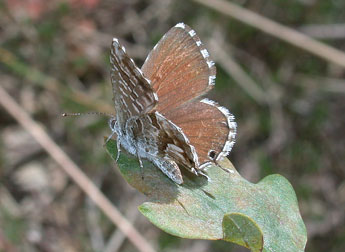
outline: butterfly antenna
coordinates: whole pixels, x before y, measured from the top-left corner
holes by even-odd
[[[76,116],[91,115],[99,115],[103,116],[114,117],[114,115],[108,113],[98,112],[86,112],[84,113],[63,113],[60,115],[64,117],[71,116]]]

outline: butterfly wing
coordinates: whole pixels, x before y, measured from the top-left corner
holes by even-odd
[[[215,78],[216,70],[213,62],[210,58],[208,52],[200,40],[200,39],[191,28],[184,24],[180,23],[167,32],[151,52],[148,57],[142,68],[143,74],[152,81],[152,86],[157,93],[159,100],[157,110],[170,120],[180,127],[189,140],[191,145],[195,148],[201,167],[211,161],[218,160],[229,153],[235,141],[236,129],[236,124],[233,117],[226,108],[221,107],[214,102],[206,99],[202,100],[199,97],[204,94],[212,88],[215,82]]]
[[[156,109],[163,114],[167,111],[171,110],[185,103],[202,95],[213,87],[215,78],[216,70],[213,62],[209,57],[209,53],[203,45],[194,30],[181,22],[167,32],[150,53],[142,67],[142,71],[147,78],[151,80],[152,87],[156,92],[159,98],[159,103]]]
[[[149,80],[145,78],[141,70],[136,66],[134,62],[127,54],[124,47],[120,45],[117,39],[113,39],[111,47],[110,61],[111,63],[111,79],[113,91],[113,98],[115,106],[117,121],[121,128],[125,127],[126,121],[131,117],[146,114],[154,109],[158,101],[157,95],[151,86]]]
[[[163,155],[164,159],[153,159],[163,172],[175,181],[182,183],[182,177],[178,176],[180,174],[178,167],[175,162],[183,165],[193,171],[193,167],[198,166],[198,160],[194,147],[190,145],[188,140],[179,127],[174,124],[159,113],[157,111],[153,112],[158,101],[157,95],[150,84],[150,80],[146,79],[141,71],[127,54],[123,46],[120,45],[117,39],[114,39],[111,48],[111,78],[113,89],[115,107],[118,123],[123,130],[126,125],[126,121],[132,123],[131,127],[134,131],[137,144],[140,142],[145,143],[142,149],[148,149],[151,147],[159,152],[154,155]]]
[[[211,161],[216,161],[225,156],[230,152],[235,142],[236,130],[236,123],[234,122],[234,118],[226,108],[220,106],[213,101],[207,99],[199,100],[188,103],[174,110],[168,111],[165,116],[168,118],[180,127],[189,140],[191,145],[194,146],[199,159],[200,169]]]
[[[126,123],[126,127],[131,129],[132,140],[135,140],[135,148],[137,149],[139,157],[144,157],[150,160],[170,178],[178,184],[182,184],[183,180],[178,164],[182,165],[192,172],[196,173],[194,167],[198,166],[198,162],[197,155],[193,146],[190,145],[188,140],[182,130],[158,112],[153,112],[129,119],[128,123]]]
[[[210,60],[209,54],[194,31],[186,25],[180,23],[167,32],[151,52],[142,67],[142,72],[136,67],[134,63],[126,54],[124,48],[120,46],[117,40],[113,40],[111,57],[112,67],[112,78],[115,106],[119,123],[123,125],[132,116],[145,114],[155,110],[162,113],[161,119],[159,112],[155,113],[160,122],[161,129],[158,137],[159,143],[165,145],[159,147],[160,153],[166,153],[168,160],[173,160],[188,167],[192,172],[197,173],[197,169],[228,154],[234,143],[236,132],[236,124],[233,117],[226,109],[207,99],[201,101],[199,97],[211,89],[215,82],[216,69],[212,60]],[[173,171],[179,170],[174,166]],[[158,103],[157,94],[160,99]]]

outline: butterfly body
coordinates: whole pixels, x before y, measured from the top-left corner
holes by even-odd
[[[183,182],[182,176],[178,166],[178,164],[182,165],[197,174],[195,167],[198,167],[197,159],[193,160],[195,151],[193,147],[186,142],[186,138],[178,127],[168,120],[162,115],[156,111],[155,112],[142,115],[130,117],[126,122],[124,127],[119,127],[115,118],[112,118],[110,123],[112,131],[116,133],[118,144],[131,154],[136,156],[140,159],[147,159],[153,163],[175,182],[179,184]]]
[[[214,162],[222,156],[226,156],[233,146],[236,132],[236,125],[233,117],[226,109],[207,99],[198,98],[214,86],[215,72],[214,62],[209,59],[209,55],[194,31],[184,24],[180,23],[175,26],[162,38],[151,52],[140,70],[126,53],[125,49],[114,39],[111,48],[111,79],[112,83],[116,116],[109,121],[110,128],[117,137],[118,145],[137,157],[141,163],[142,158],[150,161],[177,184],[182,184],[183,180],[179,166],[180,165],[196,175],[203,174],[203,170],[210,162]]]

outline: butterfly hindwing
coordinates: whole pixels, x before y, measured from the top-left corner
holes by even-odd
[[[189,140],[191,145],[194,147],[197,153],[199,161],[201,167],[205,164],[211,161],[216,161],[225,156],[230,152],[235,142],[236,128],[236,124],[233,117],[226,108],[220,106],[216,103],[207,99],[197,100],[182,106],[172,111],[168,111],[166,115],[171,120],[180,127]]]
[[[130,118],[126,124],[126,129],[129,134],[131,143],[129,147],[126,140],[124,146],[129,152],[133,154],[137,153],[138,156],[146,158],[150,160],[170,178],[180,185],[183,181],[178,164],[183,166],[193,172],[195,167],[198,167],[197,155],[193,146],[190,145],[188,140],[182,130],[158,112],[156,111],[136,117]],[[120,136],[120,142],[122,139]]]

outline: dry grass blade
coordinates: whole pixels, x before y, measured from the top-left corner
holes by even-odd
[[[303,34],[285,26],[277,23],[269,19],[250,11],[230,2],[221,0],[215,0],[211,1],[205,0],[193,0],[210,8],[218,11],[224,14],[234,18],[240,21],[256,28],[267,33],[307,51],[324,59],[345,68],[345,53],[318,41],[311,38]]]
[[[344,39],[345,37],[345,24],[308,24],[310,25],[305,25],[299,28],[300,31],[312,37],[319,39]]]
[[[103,103],[99,101],[95,101],[88,96],[81,92],[69,89],[68,86],[64,85],[54,78],[46,75],[42,72],[37,69],[30,66],[22,62],[14,55],[9,51],[5,49],[0,47],[0,63],[2,63],[6,66],[12,71],[17,74],[24,77],[25,79],[54,93],[57,93],[62,96],[84,105],[97,111],[101,111],[107,113],[114,113],[114,109],[110,105]]]
[[[219,64],[223,67],[242,89],[258,103],[262,105],[268,103],[268,98],[266,94],[259,86],[242,68],[227,52],[229,50],[223,50],[225,46],[213,39],[210,43],[211,43],[213,50],[214,55],[217,62]]]
[[[61,149],[49,136],[42,127],[37,124],[13,99],[0,85],[0,103],[8,112],[12,116],[17,120],[20,125],[26,129],[47,152],[75,182],[95,203],[111,220],[114,224],[118,226],[122,231],[137,248],[139,251],[146,252],[151,252],[155,251],[151,246],[144,238],[132,225],[112,204],[87,177],[71,159]]]

